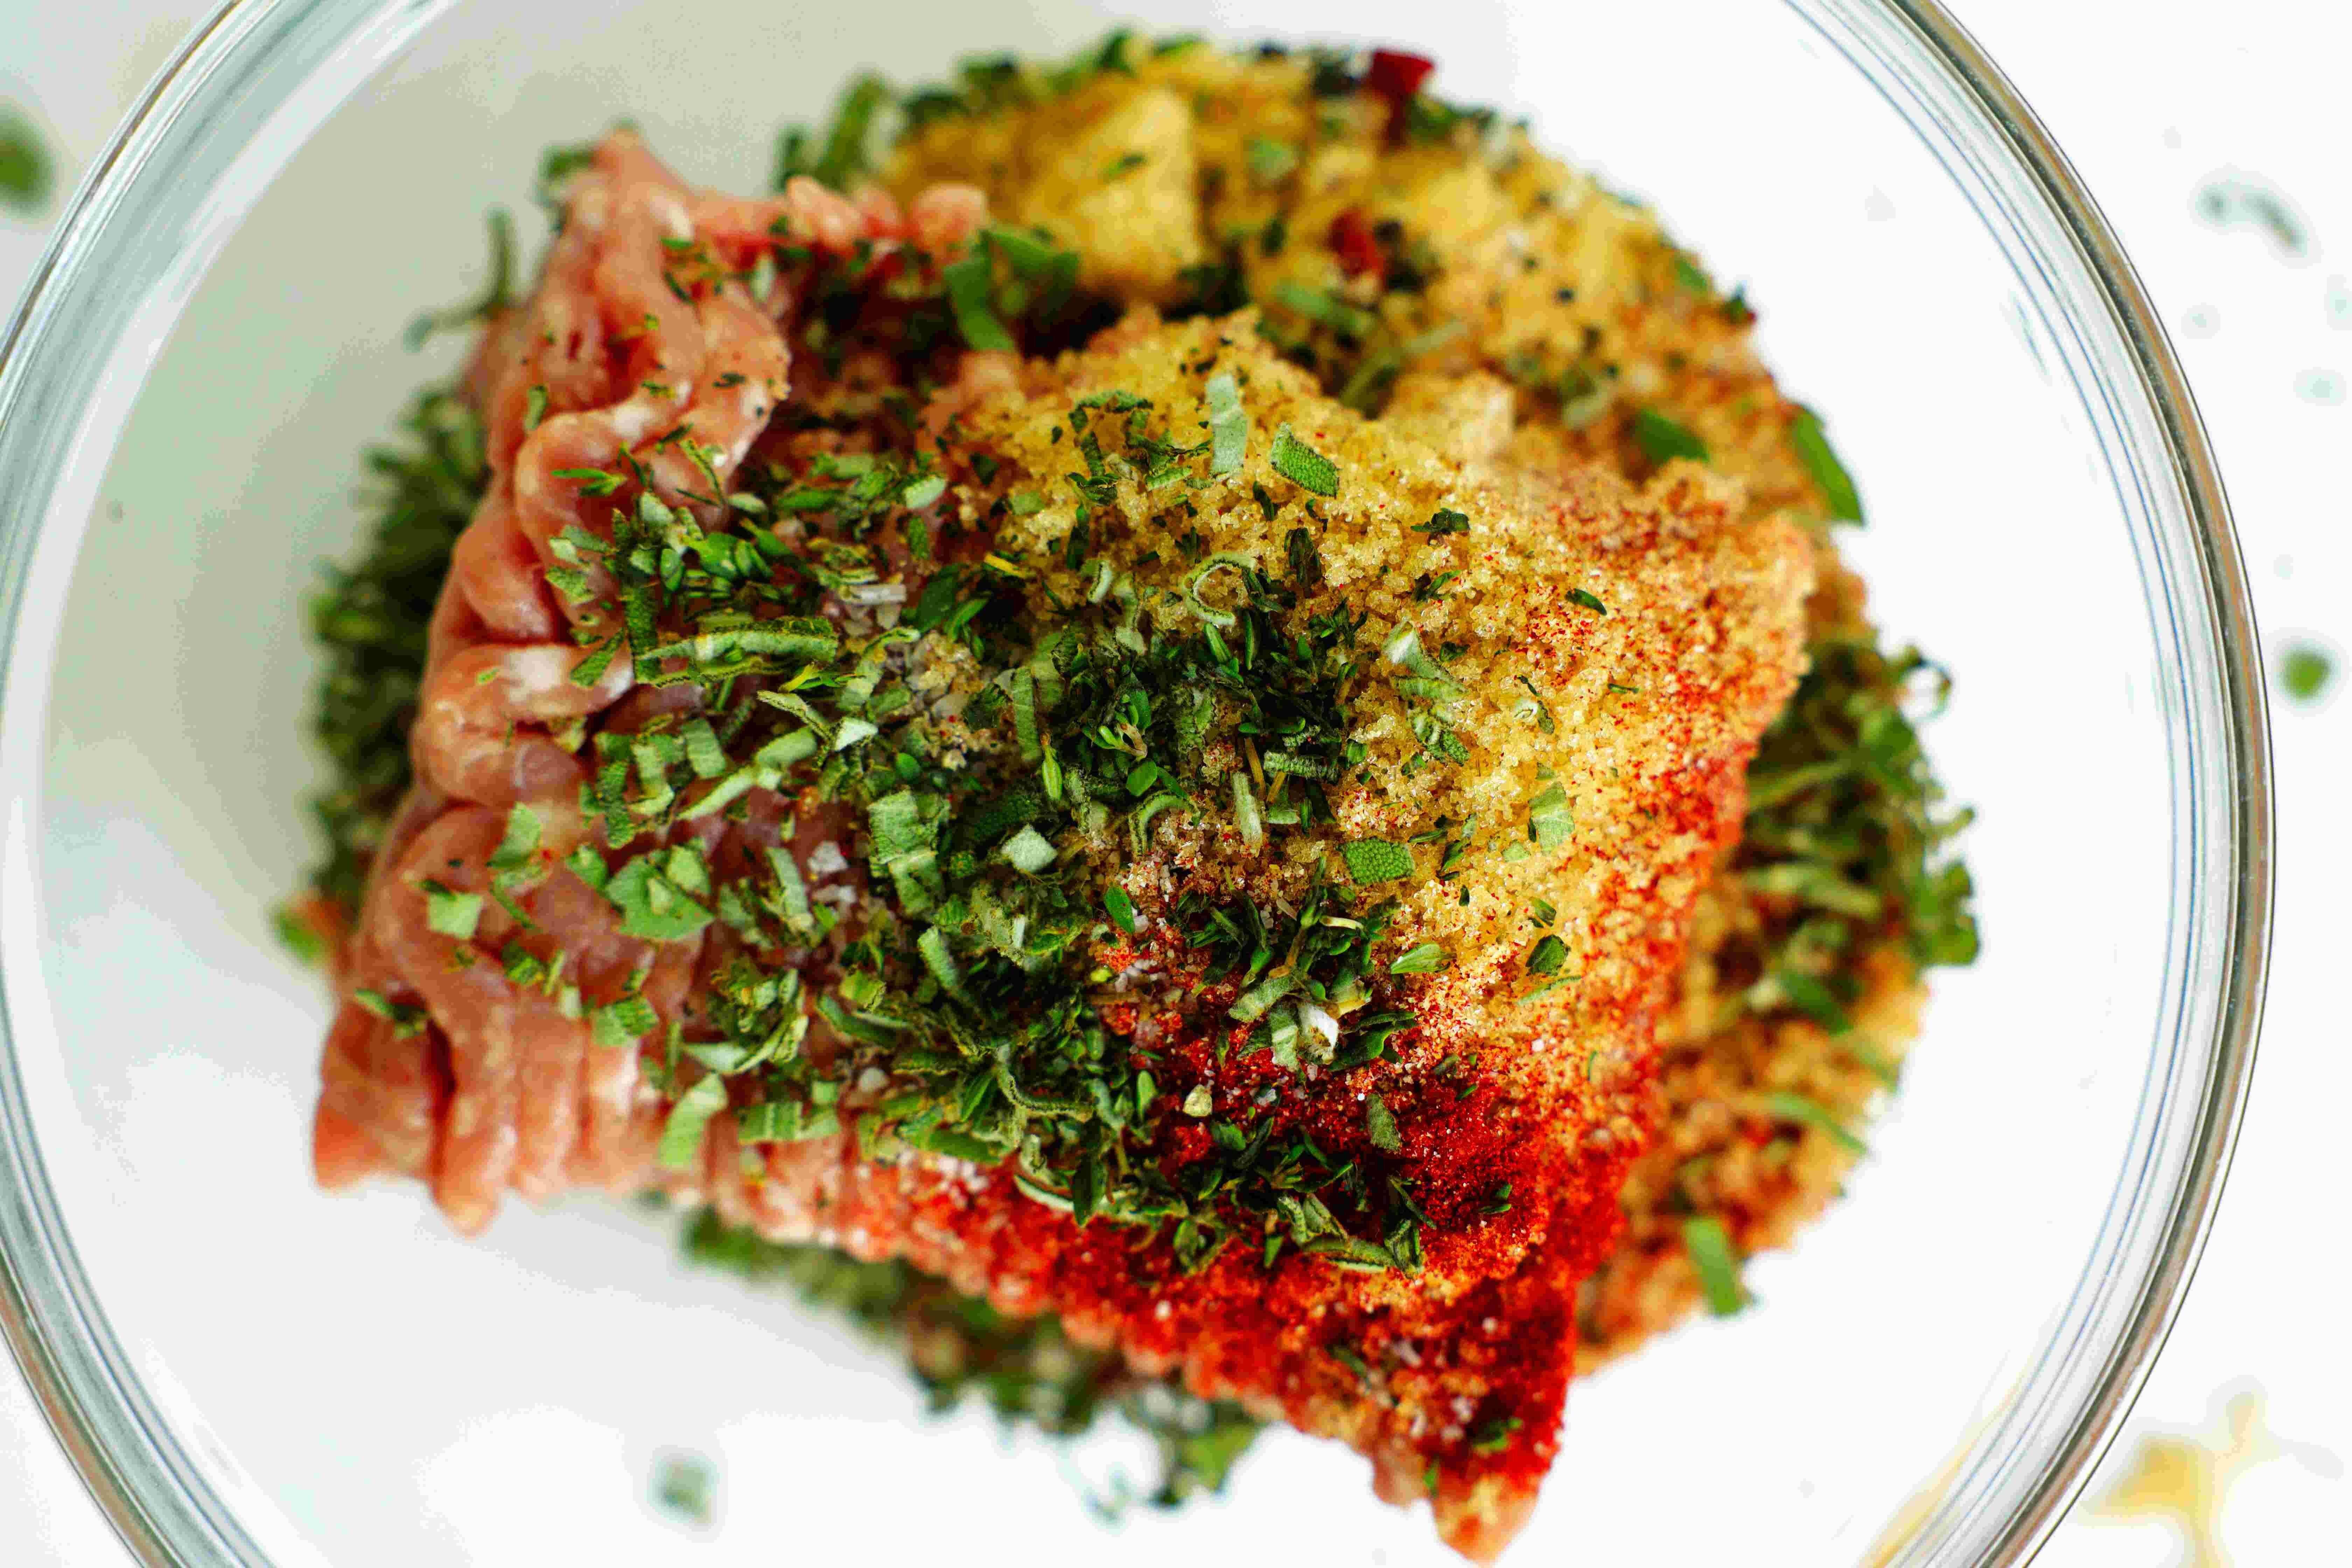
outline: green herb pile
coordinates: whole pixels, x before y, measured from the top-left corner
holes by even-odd
[[[1139,1378],[1116,1355],[1072,1342],[1054,1318],[1012,1319],[901,1262],[865,1263],[827,1247],[769,1243],[749,1232],[726,1226],[706,1211],[688,1221],[681,1243],[690,1262],[740,1277],[753,1285],[787,1288],[807,1303],[848,1321],[878,1346],[901,1356],[937,1414],[945,1414],[977,1397],[1008,1427],[1027,1426],[1051,1436],[1077,1436],[1114,1412],[1152,1441],[1161,1472],[1147,1500],[1165,1509],[1223,1489],[1233,1466],[1264,1426],[1231,1403],[1201,1400],[1170,1380]]]
[[[1860,998],[1854,963],[1870,945],[1894,940],[1918,968],[1972,963],[1979,949],[1969,873],[1947,847],[1972,814],[1946,807],[1907,706],[1922,676],[1931,679],[1939,706],[1949,679],[1915,649],[1887,654],[1866,627],[1821,632],[1810,646],[1811,663],[1790,705],[1769,730],[1748,773],[1749,809],[1734,867],[1748,889],[1788,906],[1790,917],[1777,923],[1744,1004],[1757,1014],[1793,1008],[1840,1037],[1852,1030],[1847,1009]]]
[[[774,462],[739,477],[718,529],[639,489],[606,541],[580,529],[558,538],[557,590],[586,600],[592,565],[615,586],[619,625],[590,624],[586,682],[616,656],[634,658],[640,682],[698,686],[699,714],[593,739],[600,767],[588,804],[619,864],[588,844],[567,863],[615,905],[630,935],[671,941],[723,921],[742,948],[656,1079],[677,1094],[664,1157],[690,1159],[709,1117],[731,1100],[747,1140],[795,1140],[838,1131],[840,1086],[880,1074],[889,1091],[855,1119],[869,1153],[904,1145],[992,1167],[1013,1160],[1024,1192],[1076,1218],[1170,1227],[1179,1266],[1202,1267],[1239,1231],[1272,1262],[1287,1245],[1357,1268],[1415,1267],[1419,1217],[1401,1183],[1293,1131],[1259,1108],[1212,1107],[1204,1088],[1180,1098],[1107,1019],[1101,954],[1137,937],[1139,917],[1129,894],[1074,850],[1109,839],[1139,858],[1162,812],[1232,821],[1250,846],[1332,821],[1322,784],[1364,760],[1347,737],[1346,693],[1360,675],[1356,621],[1338,611],[1295,627],[1293,611],[1321,569],[1307,531],[1293,531],[1283,580],[1236,558],[1210,557],[1184,569],[1180,587],[1150,587],[1088,552],[1087,508],[1108,508],[1122,482],[1166,492],[1172,533],[1214,468],[1213,440],[1179,447],[1155,430],[1149,404],[1116,391],[1083,400],[1070,414],[1078,518],[1057,554],[1090,588],[1034,625],[1016,585],[1033,570],[1003,547],[937,566],[892,626],[844,636],[820,611],[827,601],[859,605],[889,588],[889,542],[919,559],[937,547],[921,510],[947,491],[946,477],[885,458],[825,457],[800,470]],[[1190,893],[1171,912],[1181,946],[1160,957],[1200,985],[1234,987],[1227,1016],[1280,1066],[1356,1065],[1379,1058],[1411,1015],[1376,1007],[1371,952],[1393,909],[1319,887],[1296,910]],[[812,897],[789,853],[722,878],[672,826],[727,809],[754,787],[815,799],[889,900],[862,906],[854,928]],[[979,671],[978,690],[953,725],[935,721],[910,674],[961,667]],[[806,999],[837,1042],[823,1062],[800,1048],[809,1024],[794,950],[822,952],[831,979]],[[1158,1127],[1180,1115],[1211,1132],[1211,1151],[1170,1169]],[[626,996],[593,1015],[615,1045],[651,1028],[650,1008]],[[1362,880],[1398,875],[1368,845],[1337,846]],[[616,492],[633,476],[582,470],[570,475],[590,493]],[[1218,746],[1254,753],[1258,769],[1210,768]],[[535,844],[536,821],[517,807],[509,842]],[[521,858],[503,878],[509,894],[544,869]],[[1335,1041],[1301,1021],[1308,1005],[1339,1021]],[[771,522],[787,514],[802,531],[787,544]],[[992,519],[1025,503],[997,496]]]

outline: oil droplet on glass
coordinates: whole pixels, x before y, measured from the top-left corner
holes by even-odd
[[[2352,330],[2352,286],[2348,286],[2345,275],[2336,274],[2328,278],[2325,300],[2325,309],[2328,326],[2337,330]]]
[[[1867,222],[1881,223],[1890,221],[1895,216],[1895,208],[1890,197],[1881,189],[1874,188],[1864,202],[1863,210]]]
[[[2213,306],[2201,304],[2190,308],[2183,316],[2181,331],[2184,336],[2199,339],[2210,339],[2218,333],[2220,328],[2219,312]]]
[[[47,138],[27,114],[13,103],[0,100],[0,210],[29,217],[46,208],[55,182],[54,163]]]
[[[2294,706],[2314,710],[2326,705],[2333,694],[2341,662],[2335,651],[2312,637],[2291,635],[2286,640],[2277,664],[2277,683],[2280,690]]]
[[[2303,372],[2295,378],[2294,388],[2297,396],[2305,402],[2325,406],[2340,405],[2346,402],[2347,393],[2344,377],[2335,372],[2321,368],[2311,368]]]
[[[2248,1384],[2217,1398],[2204,1428],[2187,1434],[2152,1434],[2140,1439],[2122,1474],[2082,1510],[2078,1517],[2094,1523],[2165,1523],[2174,1528],[2189,1549],[2184,1568],[2231,1568],[2221,1530],[2221,1515],[2231,1487],[2248,1471],[2275,1458],[2292,1457],[2316,1474],[2340,1474],[2341,1467],[2331,1454],[2312,1445],[2285,1445],[2268,1430],[2263,1418],[2264,1400],[2259,1389]]]
[[[2208,176],[2194,192],[2190,205],[2193,216],[2204,226],[2223,232],[2248,228],[2262,235],[2277,258],[2291,266],[2305,266],[2318,257],[2319,246],[2304,214],[2285,194],[2266,179],[2242,169],[2225,167]]]
[[[670,1522],[698,1531],[709,1529],[717,1520],[717,1473],[711,1462],[698,1454],[672,1450],[656,1458],[651,1482],[650,1500],[656,1512]]]

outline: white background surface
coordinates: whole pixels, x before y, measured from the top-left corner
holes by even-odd
[[[2177,335],[2231,481],[2266,637],[2273,654],[2294,636],[2352,646],[2352,578],[2343,465],[2352,406],[2310,400],[2311,373],[2352,376],[2352,299],[2331,313],[2329,290],[2352,289],[2352,192],[2338,78],[2352,51],[2352,16],[2325,17],[2288,0],[2244,0],[2227,8],[1970,0],[1960,12],[2049,122],[2116,223]],[[2340,1560],[2352,1489],[2325,1455],[2352,1456],[2352,1355],[2344,1349],[2334,1196],[2340,1186],[2338,1110],[2352,1096],[2352,1033],[2335,997],[2336,938],[2347,925],[2334,899],[2348,857],[2342,785],[2352,752],[2352,710],[2340,669],[2333,699],[2315,710],[2279,701],[2274,721],[2281,786],[2280,932],[2264,1058],[2237,1173],[2202,1275],[2132,1431],[2200,1426],[2218,1393],[2252,1381],[2269,1393],[2273,1427],[2317,1449],[2252,1470],[2237,1491],[2225,1527],[2241,1565]],[[101,10],[0,0],[0,95],[27,105],[51,128],[71,180],[175,39],[190,7],[116,0]],[[121,1559],[7,1368],[0,1365],[0,1561],[109,1564]],[[2251,234],[2219,234],[2193,220],[2192,193],[2219,170],[2258,173],[2292,195],[2308,219],[2315,244],[2292,265]],[[2063,1531],[2044,1563],[2154,1566],[2179,1557],[2162,1528],[2075,1526]],[[38,249],[35,229],[0,217],[0,298],[10,297]]]

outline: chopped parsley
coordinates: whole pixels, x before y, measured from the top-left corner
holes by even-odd
[[[1412,859],[1410,850],[1402,845],[1377,839],[1352,840],[1342,845],[1341,853],[1352,879],[1360,885],[1402,879],[1412,875]]]
[[[1682,1235],[1685,1249],[1697,1275],[1702,1296],[1709,1311],[1719,1318],[1737,1314],[1751,1303],[1752,1299],[1741,1279],[1741,1260],[1723,1224],[1713,1216],[1693,1215],[1683,1221]]]
[[[1278,428],[1272,446],[1270,462],[1276,471],[1307,491],[1325,498],[1336,498],[1339,492],[1340,477],[1337,465],[1299,440],[1286,423]]]
[[[1866,1151],[1865,1142],[1847,1129],[1835,1113],[1816,1100],[1792,1091],[1778,1090],[1766,1094],[1766,1105],[1773,1116],[1780,1120],[1817,1128],[1849,1152],[1859,1154]]]
[[[1788,426],[1789,442],[1822,499],[1831,521],[1861,523],[1866,520],[1858,493],[1849,472],[1828,442],[1819,417],[1811,409],[1798,405]]]
[[[1204,398],[1211,437],[1211,473],[1216,477],[1229,477],[1241,471],[1245,457],[1250,426],[1235,376],[1229,372],[1211,376],[1204,385]]]
[[[1709,455],[1706,444],[1687,427],[1653,408],[1637,409],[1633,418],[1632,433],[1637,445],[1654,465],[1662,465],[1675,458],[1705,462]]]

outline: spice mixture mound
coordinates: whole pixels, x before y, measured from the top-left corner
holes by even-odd
[[[1553,1457],[1568,1380],[1704,1303],[1737,1311],[1742,1257],[1783,1243],[1834,1194],[1916,1026],[1925,967],[1973,955],[1967,879],[1906,708],[1924,661],[1881,651],[1827,531],[1861,509],[1813,415],[1780,398],[1748,342],[1752,321],[1641,208],[1532,148],[1523,132],[1424,93],[1424,60],[1114,37],[1066,65],[973,60],[950,87],[903,94],[863,79],[824,129],[785,133],[772,197],[691,188],[626,131],[549,155],[541,185],[556,234],[524,299],[499,275],[483,302],[421,321],[478,333],[464,376],[417,399],[365,553],[318,601],[329,856],[285,928],[328,956],[337,991],[313,1147],[321,1183],[413,1176],[461,1230],[575,1187],[656,1195],[692,1209],[691,1256],[794,1288],[898,1344],[941,1404],[981,1387],[1002,1415],[1067,1433],[1114,1409],[1160,1438],[1166,1503],[1216,1487],[1265,1419],[1354,1445],[1391,1501],[1427,1497],[1446,1541],[1481,1560],[1508,1542]]]

